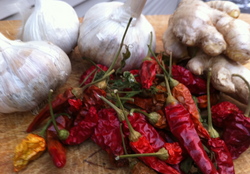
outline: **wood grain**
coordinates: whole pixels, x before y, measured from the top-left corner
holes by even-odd
[[[125,168],[115,168],[110,163],[105,152],[103,151],[95,144],[89,140],[80,145],[67,147],[67,163],[65,167],[61,169],[56,168],[53,164],[48,153],[43,154],[39,159],[33,162],[24,170],[18,173],[23,174],[31,173],[34,174],[45,174],[61,174],[76,173],[74,174],[82,173],[89,174],[93,173],[104,174],[125,174],[129,173],[129,170]],[[25,131],[28,125],[36,115],[32,112],[26,112],[24,113],[4,114],[0,114],[0,142],[1,146],[0,153],[0,173],[9,174],[14,174],[12,161],[14,149],[17,143],[19,143],[26,135]],[[78,82],[77,81],[80,75],[88,66],[88,64],[80,58],[76,47],[74,52],[69,55],[72,63],[72,67],[73,71],[65,85],[58,89],[55,94],[62,92],[69,86],[77,86]],[[169,16],[165,15],[159,16],[146,16],[150,23],[154,26],[157,39],[157,47],[156,52],[163,51],[162,36],[167,27]],[[238,159],[234,161],[236,174],[250,174],[250,149],[249,149],[241,155]],[[21,23],[20,21],[0,21],[0,31],[6,36],[11,39],[14,39],[19,30]],[[246,14],[242,14],[240,18],[250,23],[250,15]]]

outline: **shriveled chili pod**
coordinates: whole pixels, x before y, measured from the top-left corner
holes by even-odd
[[[225,126],[222,137],[226,144],[231,154],[233,159],[239,158],[240,154],[241,154],[249,148],[250,144],[250,119],[249,115],[250,111],[250,99],[247,107],[244,113],[238,112],[232,114],[226,119]],[[237,76],[244,80],[250,91],[250,85],[242,76],[237,74],[233,74],[233,76]]]
[[[57,132],[53,124],[47,129],[46,134],[47,149],[51,157],[53,162],[56,167],[61,168],[65,166],[66,162],[66,150],[65,148],[58,137]],[[67,116],[60,116],[56,118],[56,122],[59,129],[69,129],[70,126],[71,128],[72,123],[72,119],[71,119]]]
[[[218,174],[218,173],[215,167],[205,151],[200,138],[195,128],[195,126],[192,119],[190,114],[186,108],[175,98],[173,96],[171,92],[169,82],[168,84],[168,79],[166,79],[166,85],[169,90],[167,99],[166,100],[165,115],[168,122],[168,124],[173,135],[177,138],[179,142],[186,150],[195,163],[201,171],[202,173],[207,174]]]
[[[187,87],[183,84],[172,78],[170,78],[170,84],[172,89],[171,90],[173,97],[177,99],[179,103],[181,103],[189,112],[192,120],[194,124],[196,130],[199,136],[203,138],[209,138],[209,134],[206,129],[201,122],[200,114],[197,106],[194,100],[192,95]]]
[[[36,134],[30,133],[17,145],[16,145],[14,154],[13,163],[14,167],[14,171],[17,172],[22,170],[25,169],[30,162],[35,160],[39,158],[44,152],[46,149],[46,143],[45,138]]]
[[[205,80],[202,78],[193,74],[192,73],[191,71],[182,66],[178,65],[173,65],[172,68],[172,77],[178,81],[183,84],[190,90],[191,94],[196,95],[201,95],[206,94],[207,91],[206,80]],[[214,90],[213,88],[210,90]]]
[[[69,135],[67,139],[62,142],[65,144],[72,145],[76,145],[80,144],[89,138],[93,133],[98,121],[97,109],[95,107],[91,107],[88,109],[88,113],[84,119],[80,121],[77,125],[74,126],[69,129]],[[83,108],[81,109],[85,109],[87,108]]]
[[[139,72],[140,82],[142,86],[142,88],[148,89],[152,86],[154,81],[156,77],[157,66],[157,62],[152,58],[148,57],[145,58],[147,59],[144,59],[141,65]]]
[[[228,101],[224,101],[212,106],[211,109],[212,119],[213,123],[216,127],[223,128],[225,127],[227,121],[226,121],[228,117],[238,113],[243,114],[243,111],[242,111],[234,104]]]
[[[108,69],[108,67],[101,64],[95,64],[97,65],[93,65],[90,67],[84,72],[82,74],[80,77],[79,81],[80,85],[80,87],[84,87],[83,86],[93,82],[94,80],[99,78],[104,75],[104,74]]]
[[[117,113],[113,108],[103,108],[98,111],[98,121],[97,125],[94,130],[93,134],[91,136],[91,140],[93,141],[105,151],[108,153],[110,161],[117,167],[122,167],[127,166],[129,162],[128,159],[115,160],[115,156],[121,155],[125,154],[125,150],[123,146],[122,135],[120,131],[120,122],[118,118]],[[128,151],[127,147],[126,150]]]
[[[234,166],[232,157],[229,151],[225,142],[220,137],[218,132],[214,129],[212,121],[211,107],[210,98],[210,92],[209,88],[210,88],[211,69],[208,70],[207,81],[207,86],[208,104],[207,108],[208,114],[208,130],[210,137],[206,143],[208,147],[214,155],[217,168],[219,174],[235,174]]]
[[[128,134],[129,144],[130,146],[135,153],[151,153],[155,152],[153,148],[147,138],[143,135],[137,131],[135,131],[127,117],[128,113],[123,110],[120,109],[103,97],[101,95],[100,98],[101,98],[107,102],[110,106],[116,110],[118,115],[120,115],[120,117],[124,117],[120,120],[125,120],[125,124],[126,123],[129,130],[129,136]],[[142,160],[142,161],[153,169],[163,174],[179,174],[179,172],[163,161],[159,159],[156,157],[143,157],[139,159]]]

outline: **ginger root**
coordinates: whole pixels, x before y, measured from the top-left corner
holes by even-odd
[[[244,81],[241,78],[237,77],[233,77],[232,74],[238,74],[242,76],[250,83],[250,70],[237,62],[233,61],[229,59],[225,56],[223,55],[215,56],[213,57],[208,55],[203,52],[198,52],[196,56],[189,60],[187,64],[187,68],[193,73],[197,75],[201,75],[206,72],[207,68],[211,68],[211,82],[214,88],[222,92],[243,103],[243,104],[247,104],[248,103],[248,99],[249,93],[248,88]]]
[[[237,17],[239,13],[234,5],[231,4],[225,1],[218,2],[213,4],[206,3],[200,0],[182,0],[178,6],[176,10],[170,18],[169,22],[169,26],[163,36],[163,42],[165,51],[169,54],[172,53],[174,58],[184,59],[188,57],[187,52],[187,47],[199,47],[207,54],[211,56],[216,56],[221,54],[225,54],[229,58],[242,64],[245,64],[250,58],[250,25],[242,20],[233,18],[236,16]],[[225,2],[227,5],[222,6]],[[231,9],[228,7],[232,7]]]

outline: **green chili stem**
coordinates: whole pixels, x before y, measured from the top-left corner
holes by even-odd
[[[87,84],[83,87],[82,88],[83,91],[88,87],[92,85],[102,81],[103,80],[104,80],[109,77],[109,76],[115,72],[114,68],[113,70],[109,71],[111,72],[105,73],[103,77],[93,82]]]
[[[249,117],[250,109],[250,85],[248,81],[242,76],[239,74],[232,74],[232,76],[236,76],[241,78],[245,83],[247,86],[249,91],[248,102],[247,107],[244,114],[246,117]]]
[[[152,30],[150,33],[150,42],[149,47],[152,48],[153,36]],[[151,51],[153,49],[149,50],[151,49],[148,49],[147,57],[150,57]]]
[[[53,124],[57,133],[58,134],[59,134],[59,130],[57,125],[56,122],[55,117],[53,111],[52,104],[51,100],[52,101],[51,97],[52,97],[53,90],[51,89],[49,93],[49,102],[48,102],[50,110],[50,114],[52,119]]]
[[[45,133],[47,129],[50,125],[52,122],[52,118],[48,120],[45,125],[39,133],[40,136],[45,137]],[[55,117],[56,118],[62,115],[65,115],[71,117],[66,113],[62,113],[54,115]]]
[[[124,151],[125,154],[129,154],[127,152],[126,143],[125,145],[124,135],[122,129],[122,123],[120,123],[120,127],[118,128],[120,128],[120,132],[122,140],[122,143]]]
[[[138,139],[141,135],[139,132],[135,131],[128,118],[128,114],[125,110],[123,105],[118,94],[116,93],[115,93],[118,103],[123,112],[124,117],[129,129],[130,135],[130,141],[137,141]]]
[[[172,75],[172,52],[170,52],[170,56],[169,69],[169,77],[173,76]]]
[[[167,150],[164,148],[162,148],[158,151],[153,153],[149,153],[133,154],[129,154],[117,156],[115,159],[118,160],[122,158],[131,158],[144,157],[148,157],[153,156],[158,158],[162,160],[167,160],[169,158],[169,154]]]
[[[134,108],[130,110],[130,115],[133,115],[134,112],[137,112],[142,114],[148,117],[149,119],[150,115],[148,113],[143,111],[139,109]]]
[[[122,41],[121,41],[119,49],[116,55],[114,60],[109,68],[105,74],[112,70],[114,66],[117,61],[123,46],[125,38],[126,35],[130,25],[133,19],[132,16],[129,20],[124,33],[122,39]]]
[[[210,68],[208,69],[207,80],[207,105],[208,121],[208,131],[211,137],[215,138],[219,137],[219,133],[213,128],[212,119],[211,109],[210,94],[210,89],[211,73],[212,69]]]
[[[122,121],[126,118],[124,118],[124,114],[122,110],[120,109],[107,99],[105,97],[101,96],[98,96],[104,101],[116,111],[118,115],[118,119],[121,121]]]
[[[167,72],[165,68],[157,58],[157,57],[152,50],[148,44],[148,47],[150,51],[153,56],[154,58],[155,56],[155,59],[159,65],[162,69],[165,75],[168,75],[166,76],[170,77],[168,72]],[[162,63],[163,63],[163,62],[162,61]]]

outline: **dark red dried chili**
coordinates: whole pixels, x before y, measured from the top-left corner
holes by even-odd
[[[196,130],[190,114],[186,108],[174,98],[171,92],[170,87],[170,86],[167,79],[166,80],[166,84],[168,91],[168,96],[166,100],[165,114],[170,130],[175,137],[176,137],[178,141],[184,148],[190,156],[194,161],[200,170],[205,174],[215,174],[219,173],[217,172],[215,167],[205,151],[200,138]]]
[[[59,168],[61,168],[65,166],[66,162],[66,150],[65,148],[59,139],[57,133],[56,129],[55,129],[53,124],[47,129],[46,134],[46,141],[47,149],[52,159],[55,166]],[[73,120],[66,116],[60,116],[56,118],[56,122],[59,129],[69,129],[70,126],[71,128],[72,121]]]
[[[203,138],[209,138],[209,134],[201,122],[200,114],[197,106],[188,88],[183,84],[177,81],[178,80],[171,79],[172,93],[173,97],[177,99],[179,103],[180,103],[187,109],[190,114],[192,120],[194,124],[194,126],[199,136]]]
[[[88,108],[88,114],[86,114],[86,115],[83,120],[82,120],[76,125],[70,128],[69,133],[70,133],[67,139],[63,141],[64,144],[73,145],[81,144],[83,142],[89,138],[93,133],[98,121],[97,109],[95,107],[92,107]],[[82,108],[85,109],[87,108]]]
[[[83,86],[92,82],[95,80],[95,77],[98,78],[98,75],[96,74],[103,72],[101,71],[106,72],[108,69],[109,68],[101,64],[96,64],[96,66],[94,65],[92,66],[83,73],[80,78],[79,82],[81,85],[82,86]]]
[[[156,77],[157,66],[157,62],[153,59],[148,57],[148,59],[144,60],[142,63],[141,67],[139,71],[140,82],[142,86],[142,88],[148,89],[152,86],[154,81]]]
[[[106,94],[105,90],[101,89],[98,87],[94,85],[92,85],[86,89],[85,90],[82,97],[82,102],[84,107],[89,108],[93,106],[97,108],[97,109],[100,108],[104,106],[104,102],[98,97],[99,95],[102,96],[106,96]]]
[[[105,108],[98,111],[98,117],[99,117],[97,125],[94,130],[93,134],[91,135],[91,139],[99,146],[105,151],[107,152],[110,157],[111,161],[111,162],[115,164],[115,166],[120,167],[127,165],[128,165],[128,159],[114,160],[115,158],[113,157],[125,154],[124,149],[122,142],[122,135],[120,131],[120,122],[118,119],[117,114],[115,110],[111,108]]]
[[[148,140],[155,151],[157,151],[164,146],[165,142],[164,140],[153,126],[149,123],[147,121],[144,115],[140,113],[133,113],[133,114],[128,116],[128,118],[131,124],[135,130],[139,132],[148,139]],[[125,124],[125,120],[123,121],[122,121],[124,125],[124,133],[127,137],[129,134],[129,130],[126,123]]]
[[[178,65],[173,65],[172,68],[172,77],[178,81],[186,86],[190,90],[191,94],[196,95],[202,95],[207,93],[207,91],[206,80],[205,80],[202,78],[193,74],[192,73],[191,71],[182,66]],[[213,92],[215,92],[215,89],[212,87],[210,87],[210,90]]]
[[[234,104],[228,101],[224,101],[212,106],[211,109],[212,119],[213,123],[216,127],[223,128],[225,127],[227,121],[224,121],[230,116],[239,113],[243,114],[243,111],[242,111]]]
[[[225,142],[231,154],[233,159],[234,159],[238,158],[241,154],[249,148],[250,144],[250,118],[241,113],[236,113],[236,114],[229,115],[225,125],[224,123],[224,126],[225,128],[223,132],[222,138]]]

